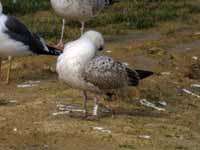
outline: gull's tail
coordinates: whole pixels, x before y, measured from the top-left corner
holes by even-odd
[[[145,78],[154,74],[152,71],[142,70],[134,70],[138,73],[140,80],[141,80]]]
[[[152,71],[140,70],[134,70],[127,68],[126,67],[126,71],[128,76],[129,85],[132,86],[137,86],[139,82],[139,80],[141,80],[149,76],[153,75],[153,72]]]

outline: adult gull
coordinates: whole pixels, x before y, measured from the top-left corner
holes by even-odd
[[[98,106],[100,95],[104,94],[108,94],[114,90],[119,90],[125,88],[129,86],[138,86],[139,81],[153,74],[154,73],[150,71],[140,70],[134,70],[128,67],[122,63],[114,60],[110,57],[97,54],[103,50],[104,44],[104,40],[102,36],[99,32],[93,31],[89,31],[84,34],[77,40],[65,45],[64,52],[58,58],[57,63],[57,67],[56,69],[60,79],[64,80],[67,84],[73,88],[79,89],[84,91],[84,105],[87,118],[87,92],[92,92],[96,94],[94,101],[93,117],[98,117]]]
[[[62,21],[63,21],[62,26],[61,37],[59,42],[57,45],[58,47],[62,47],[64,46],[63,41],[64,29],[65,23],[65,19],[70,20],[79,21],[81,24],[81,34],[83,34],[85,26],[85,22],[89,20],[91,18],[97,15],[105,6],[110,4],[111,0],[51,0],[51,4],[56,13],[60,16],[64,18]]]
[[[53,47],[48,46],[41,37],[34,33],[31,33],[24,24],[20,22],[17,18],[3,14],[3,8],[1,2],[0,3],[0,77],[1,75],[1,65],[2,59],[9,58],[9,64],[6,82],[7,82],[8,84],[10,75],[11,67],[11,63],[12,57],[20,56],[33,55],[31,54],[46,55],[60,55],[61,51],[58,50]]]

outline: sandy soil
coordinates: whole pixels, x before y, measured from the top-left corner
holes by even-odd
[[[102,105],[113,109],[115,113],[114,117],[109,113],[101,116],[100,120],[96,121],[88,121],[83,119],[80,113],[60,115],[54,116],[53,113],[58,112],[56,104],[67,104],[75,106],[82,109],[82,98],[80,92],[69,88],[63,83],[57,80],[57,76],[54,70],[55,66],[56,58],[43,56],[39,57],[38,56],[22,58],[16,58],[13,64],[13,70],[10,84],[6,85],[1,81],[0,86],[0,150],[119,150],[159,150],[163,149],[168,150],[200,150],[200,99],[194,96],[187,94],[182,91],[183,87],[200,95],[200,89],[191,88],[190,85],[194,83],[200,83],[198,79],[191,79],[187,76],[190,72],[192,64],[198,64],[200,57],[200,37],[197,29],[190,29],[190,27],[176,27],[172,34],[168,34],[165,28],[159,30],[155,29],[137,32],[134,31],[127,35],[120,35],[119,37],[111,36],[105,37],[108,42],[105,53],[112,56],[117,59],[129,63],[130,66],[137,68],[149,69],[155,71],[155,75],[141,82],[140,86],[136,89],[130,87],[130,93],[127,97],[119,98],[113,101],[102,100]],[[158,103],[158,101],[165,101],[168,105],[164,107],[165,111],[160,111],[141,105],[139,101],[140,98],[145,98],[154,103]],[[30,87],[18,87],[33,81],[34,86]],[[3,69],[4,73],[2,79],[4,79],[7,63],[5,62]],[[95,127],[101,127],[105,130],[101,130]],[[90,106],[93,105],[91,100]]]

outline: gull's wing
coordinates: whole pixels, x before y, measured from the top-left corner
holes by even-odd
[[[34,33],[31,33],[26,26],[22,23],[16,18],[12,16],[7,16],[7,18],[5,22],[5,26],[6,28],[2,31],[5,32],[12,40],[20,42],[27,46],[29,46],[29,50],[36,54],[54,55],[58,55],[61,53],[55,49],[52,48],[45,44],[43,39],[41,37]]]
[[[137,85],[139,80],[139,77],[137,73],[132,70],[128,69],[126,66],[121,63],[117,61],[115,61],[110,57],[104,56],[100,56],[93,59],[86,65],[82,75],[83,77],[87,82],[91,83],[99,88],[103,90],[115,89],[122,88],[129,85]],[[130,75],[131,73],[131,77],[130,79]]]
[[[32,37],[33,39],[31,32],[27,29],[25,25],[19,21],[19,20],[12,16],[7,16],[7,20],[5,21],[5,25],[6,29],[4,29],[4,32],[8,34],[9,35],[11,39],[18,41],[25,43],[24,44],[29,46],[31,42]]]
[[[45,48],[42,42],[27,29],[27,27],[16,18],[12,16],[7,16],[7,20],[5,21],[5,25],[7,29],[4,32],[9,35],[10,38],[16,41],[21,42],[25,45],[29,46],[29,49],[34,53],[38,53]]]

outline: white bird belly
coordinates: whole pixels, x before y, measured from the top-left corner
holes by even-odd
[[[0,33],[0,57],[14,56],[17,57],[15,56],[20,56],[29,55],[33,53],[29,50],[29,47],[20,42],[13,40],[6,35],[7,34],[2,33],[1,35]]]
[[[83,71],[84,64],[80,62],[78,58],[70,59],[65,59],[64,56],[60,56],[60,58],[58,58],[57,69],[57,73],[59,74],[59,78],[69,85],[70,87],[82,90],[87,90],[95,92],[99,91],[98,88],[91,84],[86,82],[82,77],[81,75],[82,69]]]
[[[60,59],[59,57],[59,60],[57,64],[57,71],[59,75],[59,77],[60,79],[65,81],[68,85],[72,87],[77,88],[81,86],[80,84],[82,83],[80,76],[81,65],[77,59],[76,58],[72,59]]]

